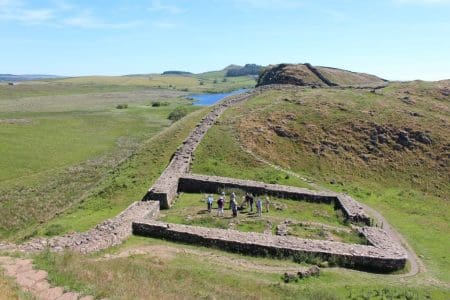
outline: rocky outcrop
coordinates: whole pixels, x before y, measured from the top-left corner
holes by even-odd
[[[376,87],[386,85],[387,81],[373,75],[348,71],[334,68],[322,67],[315,67],[308,63],[304,64],[281,64],[267,67],[261,74],[258,80],[257,86],[276,84],[288,84],[301,86],[322,87],[331,87],[338,86],[347,87],[351,86],[356,87]]]
[[[257,86],[261,86],[275,84],[287,84],[301,86],[324,87],[328,86],[306,67],[306,65],[301,64],[297,65],[285,64],[278,64],[280,65],[270,66],[263,71],[259,77],[257,84]]]

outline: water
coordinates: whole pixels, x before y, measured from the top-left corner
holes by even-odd
[[[204,106],[208,106],[212,105],[226,97],[232,95],[240,94],[245,92],[248,90],[246,89],[241,89],[228,93],[220,93],[206,94],[202,94],[190,95],[189,98],[191,98],[195,100],[194,105]]]

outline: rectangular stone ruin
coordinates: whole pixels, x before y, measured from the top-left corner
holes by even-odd
[[[401,246],[387,239],[389,247],[385,248],[378,245],[367,245],[347,244],[339,242],[303,239],[290,236],[280,236],[268,234],[240,232],[236,230],[209,228],[176,224],[169,224],[152,220],[141,222],[134,222],[132,226],[134,234],[144,236],[160,238],[180,242],[216,248],[223,250],[245,254],[263,256],[288,257],[306,255],[314,256],[326,261],[335,261],[341,266],[358,269],[379,272],[391,272],[404,268],[407,260],[407,254]],[[381,238],[385,233],[379,229],[377,234],[372,230],[371,235],[381,234]],[[376,236],[375,240],[380,239]]]
[[[223,177],[191,174],[187,174],[180,177],[178,188],[178,192],[185,192],[194,193],[198,192],[207,193],[215,193],[226,188],[236,188],[259,195],[267,195],[297,200],[301,200],[329,204],[334,203],[338,209],[342,210],[346,218],[353,222],[362,223],[370,226],[370,219],[360,204],[348,195],[326,192],[314,191],[302,188],[273,184],[268,184],[250,180],[246,180]]]

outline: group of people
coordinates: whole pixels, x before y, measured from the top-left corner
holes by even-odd
[[[230,195],[229,208],[232,212],[232,217],[237,217],[238,211],[240,209],[249,208],[249,212],[253,214],[253,208],[255,204],[257,215],[262,216],[263,205],[263,201],[260,197],[256,197],[256,202],[254,195],[250,193],[246,193],[241,204],[239,206],[236,197],[236,195],[233,191]],[[217,201],[217,216],[224,216],[224,208],[226,200],[225,193],[226,192],[222,192]],[[208,213],[209,212],[210,214],[213,208],[214,196],[210,193],[206,199]],[[265,199],[264,204],[266,212],[269,212],[270,204],[270,198],[266,196]]]

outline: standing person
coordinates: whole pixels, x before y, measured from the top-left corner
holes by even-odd
[[[237,217],[237,214],[238,206],[237,202],[235,198],[234,197],[231,201],[231,206],[233,217]]]
[[[247,192],[245,196],[245,204],[247,208],[249,207],[250,199],[250,194]]]
[[[221,196],[218,201],[218,216],[223,216],[224,212],[223,213],[224,205],[224,198],[225,197]]]
[[[261,217],[262,215],[262,203],[263,205],[261,198],[258,198],[256,202],[256,207],[258,216]]]
[[[267,196],[266,195],[265,202],[265,208],[267,213],[269,212],[270,204],[270,198]]]
[[[214,199],[212,194],[210,194],[207,198],[207,209],[210,214],[211,212]]]
[[[236,200],[236,195],[233,191],[230,196],[230,207],[228,208],[232,209],[233,201]]]
[[[254,197],[252,193],[251,195],[250,193],[249,198],[250,212],[254,212],[253,211]]]

